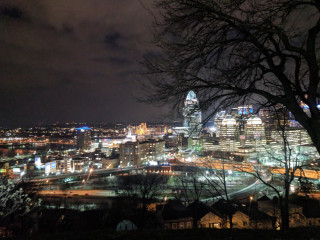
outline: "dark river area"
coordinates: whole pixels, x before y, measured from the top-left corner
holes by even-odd
[[[58,144],[27,144],[29,145],[15,146],[1,146],[0,149],[0,158],[7,158],[24,155],[37,154],[47,152],[50,150],[54,151],[57,150],[61,150],[61,151],[75,148],[76,147],[72,145]]]

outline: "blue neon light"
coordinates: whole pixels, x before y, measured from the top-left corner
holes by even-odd
[[[92,129],[86,126],[80,128],[76,128],[76,130],[90,130]]]

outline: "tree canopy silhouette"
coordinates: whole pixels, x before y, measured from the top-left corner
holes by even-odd
[[[267,107],[282,104],[292,113],[297,121],[307,130],[317,149],[320,153],[320,130],[320,113],[317,106],[320,95],[319,88],[319,60],[320,0],[265,0],[261,1],[249,0],[157,0],[155,5],[160,14],[155,14],[154,31],[154,39],[156,46],[160,48],[160,54],[145,59],[149,75],[149,79],[147,100],[156,103],[170,102],[178,107],[182,100],[190,90],[196,91],[202,109],[214,109],[213,113],[220,109],[229,107],[236,104],[249,102],[258,107]]]

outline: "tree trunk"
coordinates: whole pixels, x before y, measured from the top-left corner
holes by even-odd
[[[289,188],[286,188],[285,190],[285,194],[284,198],[280,198],[281,216],[281,230],[284,230],[289,229],[290,225],[289,227]]]
[[[233,220],[233,215],[231,214],[229,215],[229,219],[230,229],[234,228],[233,227],[233,223],[232,218]]]
[[[319,132],[320,126],[320,120],[316,119],[312,119],[314,120],[310,120],[309,123],[303,124],[302,124],[303,126],[307,131],[310,137],[318,152],[320,155],[320,130]]]

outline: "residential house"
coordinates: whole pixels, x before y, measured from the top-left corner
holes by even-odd
[[[258,205],[258,209],[272,217],[275,217],[276,219],[274,226],[277,230],[281,224],[281,210],[278,203],[276,199],[272,200],[265,196],[261,197],[263,198],[258,199],[257,203]],[[289,203],[289,225],[291,228],[298,227],[302,227],[306,226],[306,219],[304,215],[303,214],[303,209],[302,207],[295,204],[293,204]]]
[[[308,199],[304,202],[303,213],[306,218],[306,226],[320,226],[320,208],[319,203],[317,200],[313,199]]]
[[[191,214],[187,209],[181,202],[173,200],[169,200],[167,204],[164,205],[160,211],[161,217],[162,215],[162,220],[163,228],[166,229],[170,230],[183,229],[189,229],[193,228],[193,219]]]
[[[198,228],[222,228],[223,220],[224,219],[216,214],[215,214],[211,211],[210,211],[197,221],[197,224]]]
[[[195,201],[187,206],[187,208],[192,215],[193,219],[193,227],[204,228],[222,228],[223,220],[222,216],[207,205],[199,201]]]
[[[237,211],[237,209],[234,205],[223,199],[220,199],[220,200],[212,205],[212,207],[213,211],[217,212],[221,216],[223,220],[221,224],[222,226],[222,228],[232,228],[234,225],[234,220],[233,220],[235,213],[236,215],[236,221],[236,225],[241,226],[240,223],[242,221],[240,221],[242,213],[239,213],[236,214]],[[244,223],[241,225],[245,224],[249,225],[249,220],[247,219],[248,220],[244,220]]]
[[[269,215],[261,211],[260,212],[256,206],[251,206],[251,202],[249,205],[245,206],[242,210],[242,212],[246,214],[249,218],[249,224],[251,229],[274,229],[276,218]]]

